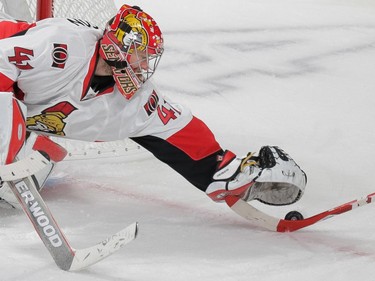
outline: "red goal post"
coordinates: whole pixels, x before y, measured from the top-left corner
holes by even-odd
[[[36,9],[36,20],[39,20],[47,18],[53,17],[53,0],[37,0]]]

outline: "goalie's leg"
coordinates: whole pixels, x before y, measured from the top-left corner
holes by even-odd
[[[52,162],[46,167],[31,177],[39,191],[42,188],[52,170],[55,163],[60,161],[65,157],[66,153],[65,149],[52,141],[47,137],[38,135],[31,133],[27,140],[25,145],[26,128],[25,124],[26,108],[21,102],[14,98],[11,93],[0,93],[0,165],[6,165],[21,159],[26,155],[30,154],[34,149],[42,152],[50,158]],[[0,182],[0,198],[4,200],[14,207],[19,208],[18,200],[16,199],[7,182]]]
[[[17,155],[23,147],[26,135],[25,117],[26,115],[26,106],[19,101],[13,97],[12,93],[8,92],[0,92],[0,161],[0,165],[4,165],[12,163]]]
[[[12,96],[14,95],[9,92],[0,92],[0,161],[0,165],[6,165],[12,163],[15,159],[16,155],[23,149],[26,133],[25,119],[26,113],[26,106]],[[6,193],[13,195],[10,199],[15,202],[15,198],[6,183],[0,181],[0,199]]]
[[[44,168],[29,178],[34,182],[34,183],[38,192],[42,189],[44,185],[52,171],[56,163],[64,159],[66,155],[66,150],[62,147],[51,140],[45,136],[38,135],[31,133],[26,142],[25,149],[27,155],[33,151],[31,150],[37,150],[41,152],[52,161]],[[0,191],[0,198],[4,200],[9,204],[16,208],[20,209],[21,208],[18,201],[9,187],[8,182],[3,182]]]

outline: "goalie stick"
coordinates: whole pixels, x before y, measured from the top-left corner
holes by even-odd
[[[361,199],[357,199],[346,203],[302,220],[291,220],[279,219],[269,215],[255,208],[240,198],[235,196],[227,196],[225,200],[228,206],[235,212],[242,217],[250,221],[255,225],[265,228],[272,231],[283,232],[292,232],[307,227],[323,220],[325,220],[337,215],[350,211],[354,209],[371,203],[375,201],[375,193],[372,193]]]
[[[0,165],[0,182],[5,181],[9,182],[12,181],[16,181],[26,177],[34,175],[48,165],[50,161],[38,151],[34,151],[33,153],[19,161],[6,165]]]
[[[121,248],[121,247],[135,239],[137,235],[138,224],[134,223],[126,228],[91,247],[83,249],[75,249],[70,246],[68,241],[54,219],[46,204],[37,190],[33,180],[28,177],[15,181],[10,181],[9,184],[11,189],[17,198],[26,214],[32,223],[36,231],[50,253],[58,267],[66,271],[73,271],[80,270],[93,264],[107,257]]]

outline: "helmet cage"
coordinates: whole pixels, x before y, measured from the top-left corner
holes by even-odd
[[[162,55],[163,51],[163,41],[161,33],[153,19],[143,12],[130,7],[125,4],[120,10],[113,22],[108,25],[101,43],[100,54],[103,58],[112,68],[114,79],[121,93],[129,100],[134,94],[154,73]],[[138,25],[131,27],[122,16],[127,13],[135,17],[138,12],[142,14],[138,20]],[[147,23],[151,23],[149,27]]]

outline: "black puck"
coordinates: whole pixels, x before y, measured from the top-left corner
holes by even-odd
[[[303,220],[304,218],[302,214],[300,212],[296,211],[292,211],[288,212],[285,216],[285,220]]]

